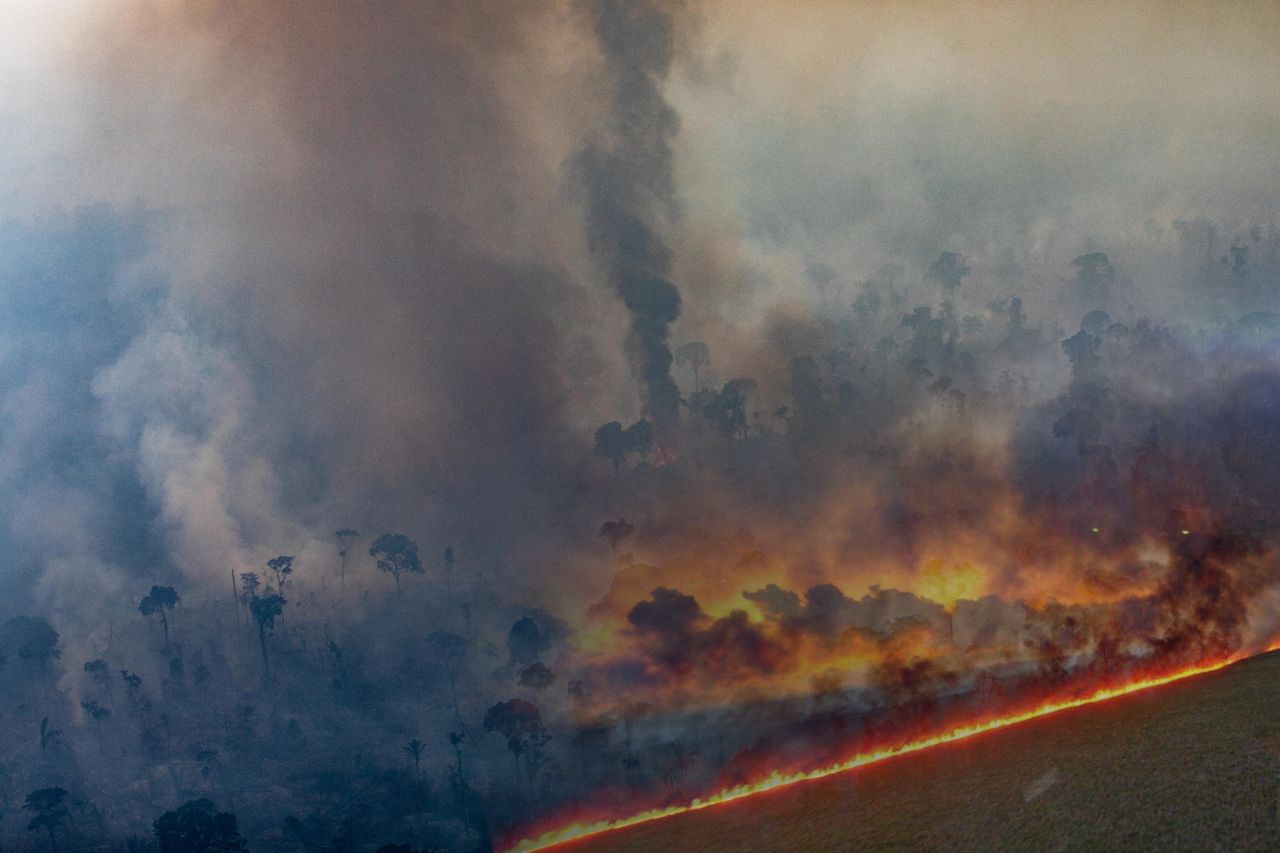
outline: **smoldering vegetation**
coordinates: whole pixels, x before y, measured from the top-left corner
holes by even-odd
[[[1279,320],[1271,313],[1280,278],[1264,240],[1242,279],[1230,269],[1199,284],[1235,317],[1201,325],[1113,321],[1083,262],[1068,270],[1063,298],[1084,303],[1077,328],[1034,316],[1015,294],[962,312],[964,286],[890,271],[865,281],[844,311],[772,319],[749,376],[729,377],[708,345],[679,348],[680,417],[661,434],[643,420],[577,433],[579,473],[596,519],[572,534],[613,581],[587,611],[514,597],[491,565],[430,529],[356,531],[335,519],[329,540],[281,538],[281,555],[227,567],[219,583],[192,583],[170,562],[159,508],[127,496],[147,492],[111,421],[111,379],[168,298],[143,264],[150,216],[98,208],[11,229],[9,301],[46,299],[45,280],[58,279],[65,299],[41,305],[39,330],[13,320],[7,398],[29,402],[11,407],[12,489],[45,509],[11,505],[8,549],[16,570],[40,579],[7,599],[3,628],[3,831],[7,847],[182,849],[160,830],[172,824],[258,849],[485,849],[550,820],[662,805],[779,770],[819,767],[859,748],[956,722],[1261,648],[1271,638],[1275,571]],[[200,410],[176,408],[167,417],[199,431]],[[56,510],[74,500],[94,511],[70,522]],[[55,418],[72,403],[105,422]],[[57,389],[61,406],[31,404]],[[40,351],[64,341],[61,359]]]
[[[29,209],[0,228],[0,544],[0,845],[7,849],[487,850],[551,824],[674,803],[778,770],[813,769],[871,744],[1266,647],[1274,637],[1280,471],[1280,234],[1249,192],[1210,211],[1166,199],[1106,227],[1084,228],[1060,209],[1093,204],[1051,182],[1033,205],[1026,175],[963,167],[975,155],[951,106],[881,131],[954,146],[907,176],[872,173],[854,188],[820,178],[810,210],[778,181],[807,175],[823,144],[802,137],[746,183],[761,188],[710,237],[705,198],[685,209],[679,154],[696,155],[670,93],[732,92],[734,59],[698,53],[699,17],[677,2],[600,2],[332,11],[311,17],[199,2],[104,21],[81,61],[104,72],[83,95],[95,108],[84,168],[135,182],[144,202]],[[1120,200],[1128,187],[1097,180],[1091,191]],[[923,185],[922,199],[901,201],[894,183]],[[891,219],[926,204],[917,228]],[[573,69],[544,65],[554,46]]]

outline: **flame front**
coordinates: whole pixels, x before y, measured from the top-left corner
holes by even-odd
[[[1011,726],[1066,710],[1104,701],[1219,670],[1241,659],[1237,656],[1161,675],[1142,677],[1118,686],[1101,688],[1083,696],[1053,699],[1026,710],[955,726],[926,736],[859,752],[840,762],[813,770],[789,773],[776,771],[754,782],[725,788],[705,797],[696,798],[684,804],[652,809],[625,816],[584,822],[579,821],[545,831],[536,836],[522,839],[509,848],[514,853],[547,849],[565,843],[731,802],[776,789],[828,777],[862,767]]]

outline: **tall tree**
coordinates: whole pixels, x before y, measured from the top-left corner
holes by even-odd
[[[264,595],[253,597],[249,603],[249,609],[257,625],[263,666],[264,679],[270,675],[268,654],[266,640],[267,633],[274,629],[275,620],[282,614],[286,601],[282,596],[267,587]]]
[[[648,454],[654,450],[654,433],[652,425],[646,419],[641,419],[627,428],[624,434],[625,447],[630,452],[637,454],[643,463],[647,461]]]
[[[65,801],[67,791],[59,786],[34,790],[26,796],[23,808],[34,813],[28,824],[28,831],[46,830],[49,836],[51,849],[57,853],[57,842],[56,831],[62,827],[68,817],[68,811]]]
[[[41,754],[44,755],[50,745],[54,744],[61,735],[61,731],[51,725],[47,716],[40,721],[40,746]]]
[[[276,579],[276,590],[282,594],[285,586],[293,571],[294,556],[281,555],[271,559],[267,563],[268,568],[272,571]]]
[[[16,657],[39,672],[46,671],[50,661],[60,658],[59,635],[43,617],[16,616],[0,624],[0,661],[9,656]]]
[[[337,543],[337,551],[340,558],[340,604],[343,600],[345,592],[345,576],[350,549],[360,535],[355,529],[343,528],[335,531],[334,535]]]
[[[405,535],[397,533],[389,533],[381,536],[371,544],[369,554],[376,558],[377,568],[394,576],[397,594],[402,593],[400,578],[403,573],[423,574],[424,570],[419,557],[417,543]]]
[[[1116,279],[1116,270],[1106,253],[1096,251],[1083,254],[1073,259],[1072,266],[1076,268],[1077,284],[1081,296],[1092,304],[1103,304],[1109,298],[1111,289]]]
[[[420,778],[420,762],[424,749],[423,743],[419,739],[415,738],[409,741],[403,749],[409,756],[413,764],[415,778]]]
[[[169,623],[166,611],[172,611],[180,601],[180,597],[174,588],[170,586],[153,585],[149,594],[142,598],[139,604],[139,611],[144,617],[156,614],[160,615],[164,637],[164,647],[167,654],[170,648],[170,642]]]
[[[701,390],[700,370],[710,363],[710,352],[707,344],[699,341],[691,341],[677,348],[674,353],[675,363],[682,366],[686,365],[690,367],[693,373],[695,382],[695,390]]]
[[[494,705],[488,709],[482,724],[485,731],[499,733],[506,738],[509,751],[513,754],[518,777],[521,758],[531,750],[541,748],[548,741],[538,707],[529,702],[516,698]]]
[[[598,428],[594,433],[595,449],[596,454],[608,459],[613,465],[615,472],[619,470],[629,451],[626,434],[622,424],[616,421],[611,421]]]
[[[943,252],[930,266],[925,277],[940,282],[946,292],[950,293],[958,289],[962,282],[963,278],[970,274],[971,270],[966,264],[962,256],[953,252]]]

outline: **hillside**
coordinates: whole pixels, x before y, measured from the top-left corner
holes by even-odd
[[[1280,654],[1272,653],[1188,681],[1078,709],[838,776],[578,842],[564,848],[576,851],[668,851],[964,849],[1007,850],[1264,849],[1280,844],[1277,799],[1280,794]]]

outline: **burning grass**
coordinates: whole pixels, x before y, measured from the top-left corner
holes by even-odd
[[[860,750],[846,760],[815,769],[793,772],[775,772],[749,784],[730,787],[688,803],[648,810],[624,817],[571,819],[566,824],[527,836],[512,846],[514,850],[535,850],[609,834],[609,844],[631,844],[636,850],[671,846],[671,841],[659,828],[642,826],[692,812],[732,813],[731,823],[749,814],[784,812],[789,816],[772,830],[785,836],[789,820],[794,826],[828,825],[820,816],[794,811],[787,805],[806,795],[781,793],[755,801],[761,805],[748,808],[741,801],[781,789],[814,787],[800,782],[815,782],[862,767],[925,752],[949,753],[954,750],[932,748],[963,741],[980,735],[1072,709],[1182,681],[1227,667],[1232,661],[1226,660],[1154,676],[1148,676],[1064,698],[1049,699],[1031,707],[944,728],[929,734],[897,740],[888,745]],[[722,827],[720,818],[690,818],[677,822],[670,832],[681,839],[675,846],[681,848],[721,847],[725,849],[760,848],[760,841],[747,833],[738,844],[729,844],[717,835],[703,832],[709,826]],[[1052,766],[1038,776],[1022,779],[1016,771],[1006,777],[1026,786],[1027,802],[1037,799],[1055,784],[1059,772]],[[1231,670],[1231,682],[1240,682],[1239,671],[1251,675],[1258,672],[1276,673],[1280,660],[1274,654]],[[854,836],[839,842],[832,840],[831,846],[847,846],[857,840],[847,814],[831,815],[832,826],[824,830],[825,834],[847,832]],[[1148,703],[1121,702],[1121,715],[1132,718],[1134,707],[1159,712]],[[1014,763],[1023,766],[1045,751],[1027,743],[1028,754]],[[1105,785],[1107,771],[1094,776],[1074,772],[1071,777],[1078,782],[1092,778]],[[781,849],[813,848],[813,842],[796,840],[774,848]],[[1181,702],[1201,694],[1182,692],[1170,695],[1170,701]],[[683,838],[686,826],[698,826],[698,840]],[[1090,729],[1092,716],[1064,728],[1069,731],[1082,725]],[[1057,728],[1049,747],[1059,751],[1062,747]],[[1212,728],[1212,712],[1201,709],[1208,727]],[[1254,690],[1249,696],[1257,700],[1256,676],[1249,684]],[[993,741],[993,748],[1008,756],[1008,749]],[[999,765],[987,769],[998,777],[1003,773]],[[1269,802],[1274,816],[1274,791]],[[1106,756],[1093,756],[1104,763]],[[1139,763],[1151,766],[1150,760]]]

